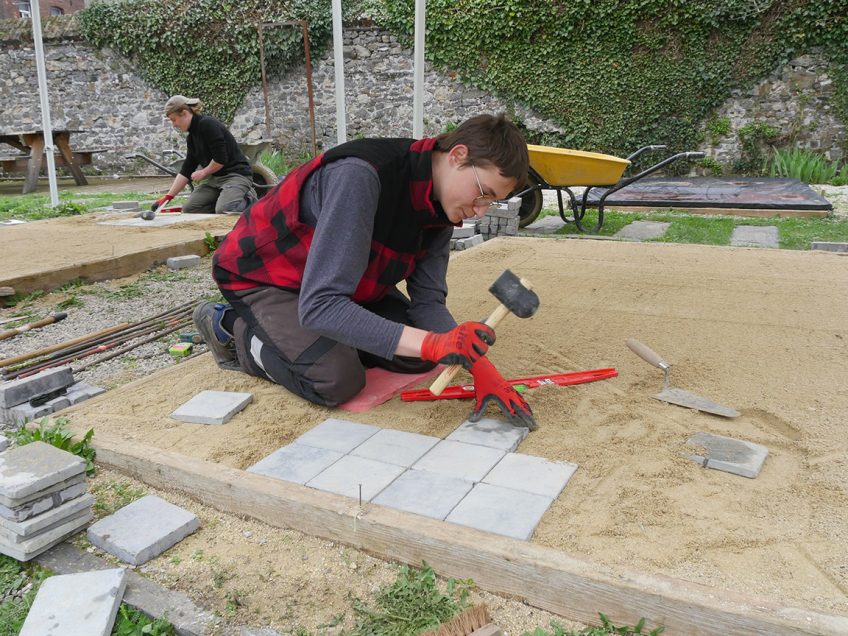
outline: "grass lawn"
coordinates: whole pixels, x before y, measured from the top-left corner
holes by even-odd
[[[0,197],[0,221],[14,219],[24,221],[29,221],[82,214],[110,205],[115,201],[125,201],[129,200],[148,201],[155,198],[148,193],[85,193],[63,192],[59,194],[59,205],[55,208],[50,208],[50,199],[48,194],[32,194]]]
[[[738,225],[761,226],[775,225],[778,229],[780,248],[808,250],[812,241],[848,242],[848,218],[836,217],[805,219],[799,218],[759,218],[695,215],[670,210],[656,213],[632,213],[605,211],[603,225],[597,235],[612,236],[626,225],[638,220],[667,222],[671,224],[663,236],[652,241],[696,244],[729,245],[733,229]],[[580,234],[575,225],[571,222],[555,232],[553,236]],[[538,218],[559,214],[552,210],[543,210]],[[590,211],[587,216],[594,222],[596,212]]]

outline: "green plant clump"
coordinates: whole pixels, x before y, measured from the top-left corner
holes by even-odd
[[[632,636],[658,636],[664,631],[665,627],[663,626],[658,627],[648,632],[643,632],[646,621],[643,617],[635,626],[617,626],[612,623],[606,615],[599,613],[601,625],[596,627],[590,627],[577,631],[566,631],[561,624],[555,621],[551,622],[551,632],[538,628],[532,632],[525,632],[524,636],[604,636],[609,635]]]
[[[838,161],[828,161],[825,157],[810,150],[796,148],[787,150],[776,149],[769,160],[768,175],[774,177],[788,177],[795,178],[810,184],[825,184],[844,185],[843,180],[848,183],[848,165],[840,167]]]
[[[50,418],[44,417],[36,428],[23,427],[10,435],[16,445],[20,446],[37,441],[41,441],[76,455],[85,460],[87,475],[93,475],[95,470],[94,462],[96,455],[95,449],[91,447],[90,442],[94,433],[93,429],[89,429],[80,441],[73,442],[73,433],[65,429],[68,420],[64,417],[57,418],[52,424],[48,424]]]
[[[114,625],[111,636],[176,636],[176,631],[172,624],[163,617],[151,619],[142,612],[125,604],[121,604]]]

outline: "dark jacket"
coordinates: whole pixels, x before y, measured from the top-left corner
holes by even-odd
[[[199,167],[206,167],[212,159],[223,166],[214,176],[224,176],[230,174],[240,174],[251,178],[252,173],[248,160],[241,151],[234,137],[221,122],[210,116],[199,114],[194,114],[188,130],[187,147],[187,154],[179,173],[189,179],[192,173]]]

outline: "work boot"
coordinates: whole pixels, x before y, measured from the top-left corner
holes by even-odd
[[[220,368],[228,370],[242,370],[237,358],[234,337],[223,328],[222,321],[225,312],[232,309],[230,305],[226,305],[219,303],[207,302],[197,306],[193,313],[193,320],[196,327]]]

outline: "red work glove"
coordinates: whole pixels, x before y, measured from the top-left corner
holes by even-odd
[[[174,197],[170,194],[166,194],[161,198],[151,205],[151,210],[155,212],[163,205],[171,201]]]
[[[479,358],[485,354],[489,346],[495,342],[495,333],[489,326],[479,322],[466,322],[445,333],[428,332],[424,339],[421,349],[421,359],[428,361],[449,364],[457,364],[470,368]]]
[[[474,381],[476,400],[476,406],[469,419],[472,423],[480,420],[483,412],[490,401],[496,403],[514,426],[525,427],[532,431],[537,428],[530,406],[511,384],[504,379],[487,357],[481,357],[470,369]]]

